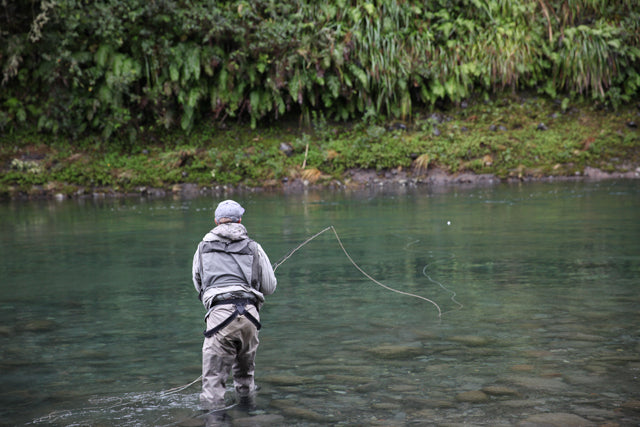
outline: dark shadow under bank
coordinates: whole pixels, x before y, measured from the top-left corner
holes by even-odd
[[[339,191],[357,191],[371,189],[383,189],[387,191],[395,191],[408,188],[420,188],[443,191],[449,188],[464,187],[490,186],[503,183],[554,182],[580,181],[589,182],[617,179],[640,179],[640,166],[635,166],[632,171],[622,172],[605,172],[595,168],[587,167],[583,173],[571,176],[518,176],[502,178],[489,174],[477,174],[466,172],[451,174],[440,169],[434,168],[420,174],[415,174],[400,170],[378,171],[370,169],[354,169],[345,173],[343,180],[332,180],[313,183],[300,178],[286,179],[277,185],[267,185],[259,187],[240,185],[235,186],[227,185],[203,186],[191,183],[175,184],[166,188],[139,187],[132,191],[123,192],[112,188],[104,187],[94,188],[78,187],[70,194],[60,193],[42,186],[33,187],[29,192],[19,191],[0,193],[0,200],[25,200],[54,199],[59,200],[83,198],[110,198],[137,197],[156,198],[171,197],[187,199],[204,196],[218,197],[227,195],[263,192],[291,194],[320,190]]]

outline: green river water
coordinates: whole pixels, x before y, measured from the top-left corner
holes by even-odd
[[[90,199],[70,201],[4,202],[0,207],[0,425],[128,426],[211,425],[460,425],[505,426],[547,422],[626,426],[640,424],[640,181],[540,183],[463,188],[377,189],[354,192],[313,192],[297,194],[241,194],[233,197],[247,208],[243,222],[253,238],[260,242],[277,267],[278,288],[263,307],[256,376],[260,388],[255,411],[234,408],[206,417],[197,410],[204,311],[191,282],[191,260],[198,241],[210,228],[217,199]],[[303,241],[332,225],[326,230],[285,259]]]

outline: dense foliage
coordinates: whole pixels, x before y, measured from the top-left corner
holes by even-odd
[[[589,97],[614,107],[640,96],[640,11],[635,0],[330,0],[323,2],[304,0],[27,0],[3,2],[0,24],[1,91],[0,130],[7,132],[28,128],[74,136],[91,133],[135,139],[142,131],[181,128],[187,131],[200,122],[223,122],[232,118],[251,120],[252,124],[292,116],[308,119],[312,113],[339,120],[385,116],[410,120],[416,106],[431,106],[438,102],[459,102],[471,96],[502,90],[535,90],[554,98]]]

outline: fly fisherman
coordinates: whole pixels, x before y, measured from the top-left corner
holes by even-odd
[[[206,311],[206,327],[202,353],[202,389],[200,400],[203,408],[208,410],[224,407],[225,401],[226,380],[232,369],[236,393],[241,403],[252,404],[255,394],[254,372],[256,352],[259,344],[258,333],[260,326],[259,310],[264,302],[264,295],[271,295],[276,289],[277,281],[268,257],[260,245],[248,237],[246,228],[241,223],[244,207],[232,200],[225,200],[218,205],[215,211],[215,227],[205,235],[194,255],[192,272],[193,282]]]

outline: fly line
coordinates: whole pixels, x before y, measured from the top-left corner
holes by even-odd
[[[274,273],[277,268],[290,258],[294,253],[319,236],[330,230],[332,231],[340,247],[347,258],[355,268],[367,278],[376,284],[390,291],[407,296],[423,300],[433,305],[437,309],[439,319],[442,315],[442,312],[438,304],[428,298],[418,295],[396,289],[382,283],[374,278],[365,271],[355,262],[346,249],[341,240],[335,228],[331,225],[320,231],[307,239],[284,256],[281,260],[274,264]]]

